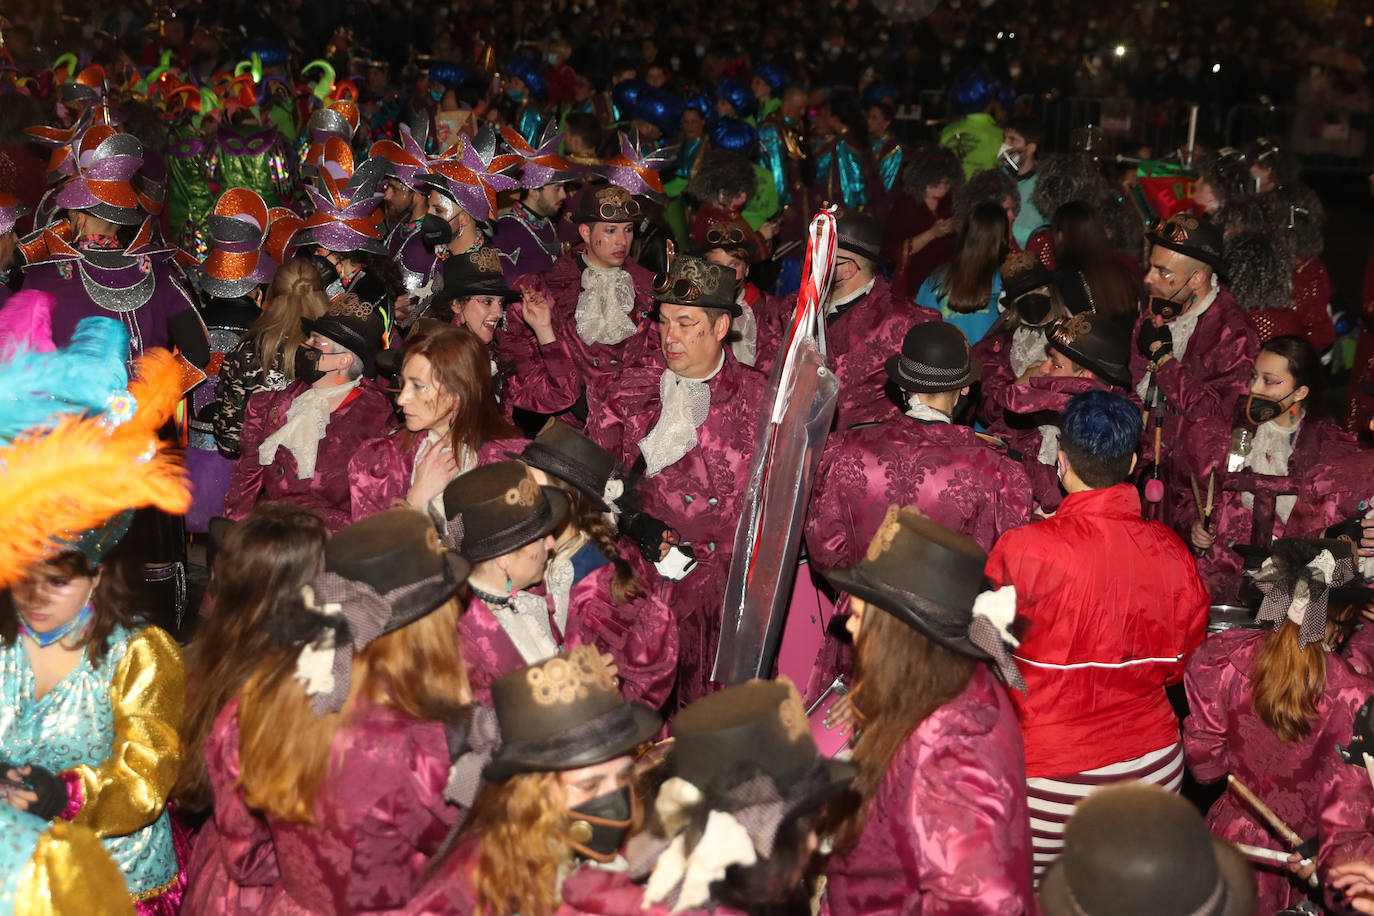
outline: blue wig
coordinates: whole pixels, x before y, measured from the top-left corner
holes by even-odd
[[[955,77],[950,88],[950,93],[957,111],[962,114],[969,114],[984,111],[997,94],[998,84],[994,77],[987,71],[979,66],[961,70]]]
[[[785,71],[779,66],[772,62],[764,62],[757,65],[754,70],[753,75],[761,79],[768,84],[774,97],[778,97],[789,85],[790,81]]]
[[[736,116],[740,118],[746,118],[753,115],[757,109],[757,101],[750,87],[741,79],[734,77],[724,77],[718,82],[716,92],[717,98],[728,102],[733,106]]]
[[[703,91],[695,93],[687,98],[684,103],[684,111],[690,109],[699,112],[706,121],[711,122],[716,118],[716,111],[714,99],[711,94]]]
[[[546,97],[547,85],[543,74],[537,63],[527,56],[520,55],[513,58],[507,62],[504,72],[520,79],[524,82],[532,97],[541,100]]]
[[[634,118],[652,124],[660,130],[665,138],[673,136],[680,129],[684,104],[680,96],[667,90],[647,87],[636,96],[631,109]]]
[[[1141,411],[1125,396],[1102,389],[1094,389],[1074,396],[1060,415],[1061,442],[1087,455],[1105,458],[1118,458],[1136,453],[1142,429]]]
[[[759,136],[755,127],[743,119],[732,117],[722,117],[711,129],[709,136],[712,148],[730,152],[746,157],[752,157]]]
[[[439,61],[431,64],[428,70],[427,80],[431,82],[440,84],[448,88],[456,88],[463,85],[473,79],[476,75],[475,71],[466,65],[449,61]]]

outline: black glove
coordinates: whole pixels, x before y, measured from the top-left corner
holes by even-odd
[[[1152,321],[1146,321],[1141,326],[1137,340],[1137,348],[1141,355],[1150,360],[1157,361],[1172,352],[1172,335],[1169,325],[1165,324],[1156,326]],[[1151,347],[1157,341],[1160,345],[1152,351]]]
[[[1343,761],[1356,766],[1365,766],[1364,753],[1374,754],[1374,696],[1371,696],[1359,709],[1354,718],[1351,741],[1345,748],[1337,743],[1337,750]]]
[[[1330,526],[1323,533],[1324,538],[1329,539],[1346,540],[1358,547],[1365,534],[1360,517],[1355,517]]]
[[[11,790],[31,790],[38,798],[27,807],[28,812],[46,820],[51,820],[65,810],[70,800],[66,782],[58,775],[38,765],[29,765],[27,774],[21,773],[21,768],[11,765],[4,765],[4,769],[0,771],[0,785]],[[18,776],[18,782],[10,778],[10,772]]]
[[[642,556],[651,563],[657,563],[662,557],[662,544],[669,540],[668,536],[674,530],[660,520],[642,512],[622,516],[621,531],[639,547]]]

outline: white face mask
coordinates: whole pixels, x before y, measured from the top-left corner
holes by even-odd
[[[558,62],[558,55],[554,52],[549,52],[546,57],[548,63],[553,66],[557,66]]]

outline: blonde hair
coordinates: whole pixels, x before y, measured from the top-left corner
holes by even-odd
[[[1281,741],[1295,743],[1303,740],[1310,734],[1312,723],[1317,719],[1317,705],[1324,693],[1327,671],[1326,651],[1319,642],[1299,647],[1300,626],[1286,619],[1279,629],[1265,635],[1252,667],[1252,702],[1259,718]]]
[[[459,612],[457,599],[452,599],[437,610],[396,631],[378,638],[354,657],[349,695],[342,712],[316,717],[311,708],[311,699],[295,676],[298,650],[279,651],[258,669],[243,688],[238,712],[239,724],[240,784],[247,804],[284,821],[313,824],[315,799],[329,769],[335,732],[351,723],[360,698],[400,710],[416,719],[438,719],[472,701],[456,631]]]
[[[567,815],[559,799],[561,792],[558,772],[517,774],[502,784],[486,784],[477,798],[462,827],[455,848],[466,836],[478,837],[479,855],[471,876],[478,912],[498,916],[508,913],[519,913],[523,916],[548,916],[559,907],[558,873],[572,857],[567,838]]]
[[[304,318],[313,319],[321,317],[328,309],[329,303],[320,274],[308,257],[297,256],[283,264],[276,273],[265,297],[262,314],[243,337],[258,355],[264,372],[272,368],[277,354],[281,357],[280,368],[288,379],[293,379],[295,354],[306,336],[300,322]]]

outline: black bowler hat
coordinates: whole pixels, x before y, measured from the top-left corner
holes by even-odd
[[[568,519],[570,506],[567,496],[558,487],[536,485],[524,464],[514,461],[504,461],[481,466],[454,479],[444,490],[443,503],[450,533],[464,556],[475,563],[506,554],[560,529]]]
[[[362,361],[364,376],[375,379],[377,368],[376,361],[386,335],[386,321],[381,312],[352,293],[344,293],[333,300],[325,314],[316,319],[302,318],[301,325],[306,334],[317,333],[338,344],[354,354]]]
[[[966,337],[957,326],[943,321],[927,321],[913,326],[904,337],[901,353],[889,357],[885,365],[888,376],[898,387],[907,391],[928,393],[958,390],[980,379],[982,367],[981,361],[973,357]]]
[[[872,216],[856,211],[846,210],[837,217],[837,249],[861,255],[878,264],[882,262],[881,250],[883,235],[882,227]]]
[[[615,459],[611,454],[592,440],[565,423],[552,418],[535,438],[519,453],[507,452],[508,456],[547,473],[573,486],[590,498],[603,510],[613,511],[619,508],[613,504],[623,492],[623,482],[614,479]]]
[[[901,510],[892,505],[864,557],[854,568],[825,571],[824,575],[837,588],[888,612],[930,639],[954,651],[979,659],[991,659],[991,654],[973,643],[969,635],[975,603],[983,589],[986,554],[976,542],[931,520],[913,510]]]
[[[1251,868],[1241,854],[1227,843],[1211,836],[1202,818],[1188,801],[1159,786],[1130,783],[1103,788],[1078,804],[1066,828],[1063,854],[1041,881],[1040,898],[1046,916],[1247,916],[1255,912],[1256,894]]]
[[[443,265],[443,287],[433,300],[433,306],[443,306],[458,298],[470,296],[498,296],[508,301],[520,298],[521,292],[508,288],[498,252],[494,248],[481,247],[475,250],[447,257]]]
[[[499,724],[502,744],[482,773],[485,780],[501,784],[517,773],[563,771],[597,764],[627,754],[654,735],[663,724],[658,714],[644,705],[627,702],[620,694],[616,678],[606,666],[597,649],[588,645],[500,676],[491,683],[492,702]]]
[[[1083,312],[1055,322],[1047,337],[1048,347],[1065,355],[1079,365],[1084,366],[1109,383],[1124,387],[1129,386],[1131,379],[1129,364],[1132,331],[1124,323],[1098,313]]]
[[[736,300],[736,276],[732,269],[692,256],[681,256],[673,259],[667,272],[655,275],[650,296],[658,302],[724,310],[737,319],[744,311]]]
[[[1209,222],[1204,221],[1189,213],[1179,213],[1172,216],[1147,237],[1151,242],[1180,253],[1209,265],[1218,272],[1225,272],[1223,240],[1219,231]]]

